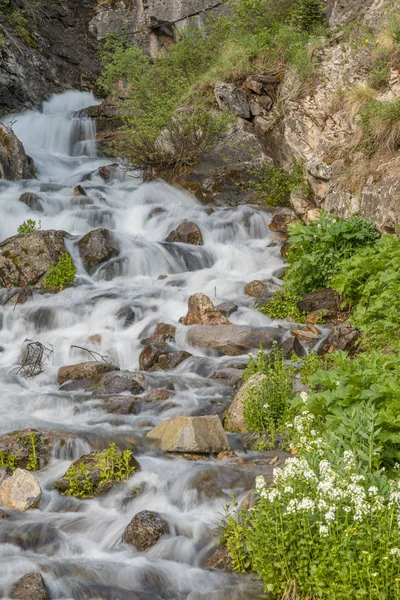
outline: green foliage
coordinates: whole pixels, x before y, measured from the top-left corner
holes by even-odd
[[[65,478],[68,481],[69,487],[63,494],[76,497],[84,499],[93,497],[94,493],[94,487],[90,478],[90,472],[83,464],[79,464],[76,466],[71,466],[66,473]]]
[[[396,235],[385,235],[373,246],[361,249],[352,257],[339,263],[339,269],[332,281],[332,286],[339,292],[355,307],[350,322],[367,333],[367,342],[376,347],[397,344],[399,335],[400,321],[400,238]]]
[[[66,287],[72,285],[74,281],[76,273],[76,268],[69,253],[63,253],[60,257],[56,265],[49,267],[43,281],[44,287],[50,289],[57,289],[61,291]]]
[[[35,471],[39,469],[39,462],[37,454],[37,444],[38,440],[36,434],[33,432],[31,432],[28,437],[27,441],[31,447],[31,451],[29,455],[27,467],[26,468],[31,471]]]
[[[131,465],[132,452],[128,450],[123,451],[119,451],[114,443],[112,443],[109,448],[102,452],[98,463],[101,470],[100,478],[102,483],[113,481],[126,481],[131,477],[135,470]]]
[[[41,229],[41,221],[37,222],[31,219],[28,219],[28,220],[22,223],[18,228],[18,234],[22,234],[33,233]]]
[[[240,31],[249,32],[254,35],[260,34],[264,34],[266,30],[270,30],[275,26],[277,22],[287,22],[294,16],[297,0],[240,0],[237,2],[232,2],[230,7],[233,13],[236,25]]]
[[[329,287],[332,279],[338,272],[338,263],[342,260],[351,256],[361,247],[373,245],[380,236],[376,230],[375,225],[358,216],[345,220],[330,215],[325,211],[321,211],[319,219],[306,225],[299,221],[289,225],[289,238],[290,246],[287,259],[289,267],[285,275],[285,287],[296,294],[306,293]]]
[[[0,450],[0,468],[3,467],[7,467],[13,471],[16,469],[15,461],[16,459],[15,455],[9,454],[6,452]]]
[[[283,320],[290,317],[298,323],[304,323],[305,319],[304,314],[298,309],[298,302],[302,298],[290,290],[284,289],[277,291],[274,297],[261,307],[260,311],[264,314],[272,319],[278,319]]]
[[[297,27],[303,31],[310,32],[317,26],[322,24],[324,22],[325,16],[324,6],[320,0],[299,0],[294,13],[294,22]]]
[[[295,187],[300,186],[307,187],[304,182],[303,164],[299,162],[295,162],[290,172],[286,172],[279,168],[265,163],[260,171],[251,171],[250,174],[253,178],[250,182],[250,187],[256,191],[255,199],[259,200],[263,200],[267,206],[276,206],[285,207],[290,206],[290,197],[291,193]]]
[[[396,151],[400,146],[400,99],[392,101],[381,101],[373,99],[368,102],[360,111],[360,118],[363,137],[362,142],[364,146],[369,153],[373,153],[379,150],[385,150]]]

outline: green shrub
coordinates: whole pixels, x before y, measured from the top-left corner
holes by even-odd
[[[71,286],[74,281],[76,273],[76,268],[69,253],[63,253],[60,257],[56,265],[49,267],[43,281],[44,287],[50,289],[57,289],[61,291],[66,287]]]
[[[0,468],[2,467],[6,467],[12,470],[13,472],[16,468],[15,463],[16,458],[15,455],[9,454],[6,452],[0,450]]]
[[[39,460],[37,454],[37,447],[38,439],[35,432],[31,432],[27,438],[27,443],[29,443],[31,450],[28,459],[27,470],[34,471],[39,470]]]
[[[298,323],[304,323],[305,319],[304,314],[298,309],[298,303],[301,297],[289,290],[284,289],[277,291],[274,297],[261,307],[260,311],[264,314],[272,319],[278,319],[283,320],[290,317]]]
[[[400,325],[400,238],[395,235],[384,235],[374,246],[361,249],[352,257],[338,264],[338,272],[332,280],[332,287],[344,296],[348,302],[354,306],[351,323],[367,333],[367,341],[374,346],[396,345],[398,341]]]
[[[371,153],[381,150],[397,151],[400,146],[400,98],[392,102],[386,101],[371,100],[363,107],[360,112],[361,125],[363,138],[362,142],[366,149]]]
[[[93,497],[95,490],[90,478],[90,471],[82,464],[70,467],[66,473],[65,478],[68,482],[68,488],[63,494],[76,497],[84,499]]]
[[[254,35],[261,34],[273,27],[276,22],[288,22],[294,14],[298,0],[240,0],[237,2],[231,2],[231,8],[236,25],[241,31],[249,32]]]
[[[296,294],[306,293],[329,287],[332,279],[338,272],[338,263],[342,260],[353,255],[360,247],[373,245],[380,236],[376,230],[375,225],[358,216],[345,220],[330,215],[322,210],[319,219],[306,225],[299,221],[289,225],[289,239],[290,245],[287,260],[289,266],[285,274],[285,287]]]
[[[310,32],[317,26],[323,24],[325,17],[325,10],[321,0],[299,0],[294,13],[294,22],[297,27],[303,31]]]
[[[306,188],[302,164],[297,162],[293,166],[290,172],[286,172],[279,168],[265,163],[263,167],[260,171],[251,171],[250,173],[253,177],[249,185],[256,191],[255,199],[264,201],[267,206],[275,206],[286,207],[290,206],[290,196],[293,189],[298,186],[303,186]]]
[[[22,234],[33,233],[41,229],[41,221],[37,222],[31,219],[28,219],[28,220],[22,223],[18,228],[18,234]]]

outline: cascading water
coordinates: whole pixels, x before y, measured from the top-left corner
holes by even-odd
[[[188,296],[201,290],[216,303],[233,299],[240,307],[230,318],[233,323],[259,326],[270,325],[270,320],[253,308],[251,300],[242,291],[249,280],[269,278],[282,265],[278,248],[267,248],[269,214],[252,208],[216,209],[210,214],[189,195],[161,181],[140,185],[135,172],[114,178],[106,185],[97,170],[111,161],[96,156],[94,125],[91,120],[74,116],[79,110],[96,102],[92,95],[71,91],[44,103],[42,111],[30,111],[13,117],[13,128],[37,166],[38,180],[0,183],[0,241],[14,235],[22,221],[41,219],[41,229],[62,229],[72,235],[66,243],[78,269],[76,286],[55,295],[37,295],[25,304],[0,306],[1,349],[0,356],[0,434],[27,427],[72,433],[74,437],[65,447],[55,447],[50,465],[37,473],[43,492],[40,508],[23,514],[5,510],[8,517],[0,521],[0,592],[5,598],[11,584],[28,571],[42,572],[52,599],[177,600],[241,600],[261,597],[259,584],[249,578],[201,568],[212,534],[234,490],[241,500],[252,486],[257,470],[226,460],[207,459],[194,461],[168,456],[146,445],[145,433],[160,422],[178,415],[206,414],[211,404],[228,406],[233,390],[210,379],[215,370],[244,360],[213,356],[186,346],[185,327],[177,322],[186,313]],[[151,404],[138,415],[110,414],[88,394],[58,391],[57,377],[58,366],[87,361],[89,356],[75,346],[89,348],[109,357],[122,368],[137,370],[142,339],[161,321],[177,325],[177,348],[189,350],[194,356],[172,371],[145,374],[152,387],[173,387],[174,393],[168,401]],[[141,469],[127,484],[100,498],[82,501],[61,495],[51,488],[72,461],[94,448],[105,448],[114,440],[123,447],[134,447]],[[170,523],[170,532],[146,553],[140,553],[122,543],[123,530],[137,512],[146,509],[160,512]],[[112,230],[121,253],[90,275],[84,269],[75,244],[85,233],[102,226]],[[34,378],[24,379],[16,374],[16,365],[25,338],[36,340],[54,348],[54,364]],[[197,222],[203,233],[204,247],[164,243],[165,237],[185,219]],[[193,480],[201,473],[213,473],[221,486],[216,498],[193,488]],[[17,199],[27,190],[40,196],[44,211],[38,214]],[[87,202],[73,202],[72,185],[83,184],[88,194]],[[128,306],[135,314],[135,321],[126,326],[117,315]],[[95,335],[96,343],[88,340]]]

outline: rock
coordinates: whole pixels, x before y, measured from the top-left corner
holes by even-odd
[[[258,95],[270,95],[274,96],[277,89],[281,80],[281,74],[274,72],[270,72],[272,73],[262,74],[250,75],[245,81],[243,85],[244,88]]]
[[[5,287],[22,287],[30,285],[38,287],[42,286],[41,280],[46,273],[48,268],[53,265],[66,250],[64,242],[68,234],[64,231],[48,230],[50,231],[39,231],[21,235],[17,235],[7,239],[0,244],[0,286]]]
[[[117,312],[116,316],[119,321],[121,321],[123,329],[127,328],[135,322],[136,316],[134,311],[131,307],[127,306],[122,308]]]
[[[288,233],[288,225],[297,221],[298,221],[298,217],[294,211],[290,209],[284,209],[274,215],[269,225],[269,229],[274,232],[278,232],[286,234]]]
[[[319,334],[304,328],[302,329],[292,329],[291,332],[292,335],[304,340],[307,342],[312,342],[318,339],[319,335]]]
[[[225,545],[221,545],[215,550],[209,558],[204,566],[206,568],[216,569],[221,570],[228,572],[234,572],[232,561],[229,555],[228,549]]]
[[[285,359],[290,360],[293,355],[300,357],[304,357],[307,353],[304,347],[303,347],[296,336],[291,336],[287,338],[277,346],[277,349],[283,351]]]
[[[221,110],[225,110],[239,117],[250,120],[251,114],[247,97],[244,91],[238,88],[234,84],[224,83],[216,83],[214,90],[214,94],[219,107]]]
[[[95,375],[103,374],[112,371],[118,371],[120,370],[118,366],[112,364],[100,362],[90,361],[67,366],[60,367],[58,374],[58,383],[61,385],[67,381],[91,378]]]
[[[69,439],[73,439],[72,435],[68,433],[50,431],[46,430],[39,431],[35,429],[27,428],[23,430],[17,430],[0,436],[0,452],[14,457],[15,466],[25,470],[29,463],[32,451],[32,439],[34,440],[35,450],[39,463],[39,468],[42,468],[48,464],[54,448],[57,445],[64,445]]]
[[[194,453],[205,454],[217,454],[221,452],[230,450],[230,446],[225,432],[218,416],[211,416],[191,417],[179,416],[171,421],[165,421],[158,425],[147,434],[148,438],[158,440],[163,451],[172,452]]]
[[[0,179],[15,180],[28,179],[35,178],[35,170],[32,159],[26,155],[23,145],[11,129],[0,123]]]
[[[35,194],[31,192],[27,192],[25,193],[24,193],[20,196],[19,201],[25,204],[34,211],[43,212],[43,207],[40,198]]]
[[[248,432],[244,417],[244,405],[248,398],[249,391],[254,387],[262,389],[266,394],[266,403],[267,401],[267,390],[265,387],[268,380],[265,374],[260,373],[256,373],[247,379],[235,396],[232,403],[229,407],[227,417],[229,429],[235,432]]]
[[[221,312],[224,316],[228,317],[232,314],[238,310],[238,305],[237,305],[230,301],[227,301],[222,303],[215,307],[215,310]]]
[[[87,196],[87,192],[86,191],[81,185],[78,185],[73,188],[73,196],[77,197],[80,196]]]
[[[188,325],[227,325],[231,323],[224,315],[215,308],[211,300],[205,295],[201,293],[198,293],[190,296],[188,303],[188,312],[186,317],[182,317],[178,322]]]
[[[279,341],[281,334],[278,329],[265,327],[263,328],[254,328],[240,325],[206,326],[194,326],[188,331],[186,339],[188,343],[195,347],[206,348],[214,350],[223,355],[235,356],[248,353],[249,351],[259,347],[261,343],[265,349],[270,348],[274,341]]]
[[[347,352],[351,357],[358,352],[360,348],[361,332],[347,323],[343,323],[334,327],[325,340],[323,340],[316,352],[320,355],[329,354],[337,350],[341,350]]]
[[[8,467],[4,466],[0,468],[0,485],[8,478],[12,475],[12,470]]]
[[[296,186],[292,191],[290,195],[290,204],[295,212],[299,217],[304,218],[308,211],[315,208],[309,199],[307,194],[304,190],[304,186]]]
[[[176,327],[172,325],[163,323],[158,323],[155,330],[155,335],[160,335],[169,340],[175,340],[176,331]]]
[[[332,168],[321,160],[316,157],[314,157],[308,161],[307,166],[307,170],[310,175],[318,179],[325,181],[329,181],[332,176]]]
[[[89,378],[85,378],[68,381],[62,384],[61,389],[65,391],[72,391],[81,389],[85,391],[94,391],[99,396],[112,396],[128,392],[133,395],[143,393],[145,386],[145,378],[141,373],[137,373],[126,371],[114,371],[103,374],[96,374]]]
[[[245,287],[244,291],[246,295],[259,299],[268,297],[268,295],[273,294],[280,289],[280,286],[272,281],[267,281],[255,280],[248,283]]]
[[[119,250],[113,240],[110,232],[106,229],[97,229],[86,234],[78,243],[80,253],[86,270],[90,272],[97,266],[102,263],[107,261],[112,258],[119,255]]]
[[[224,369],[215,371],[211,378],[214,380],[220,380],[227,384],[235,386],[240,382],[242,382],[243,370],[234,368],[228,368]]]
[[[13,585],[9,593],[9,597],[16,600],[49,600],[49,596],[45,588],[43,579],[40,573],[36,572],[29,572],[16,582]]]
[[[145,510],[136,514],[124,531],[123,538],[124,542],[133,546],[139,551],[144,552],[156,544],[161,537],[169,532],[169,526],[166,520],[161,517],[158,513],[151,511]]]
[[[152,345],[149,345],[144,348],[139,357],[139,369],[145,371],[166,370],[175,368],[185,360],[193,355],[184,351],[170,351],[170,352]]]
[[[341,301],[338,293],[330,288],[327,289],[320,290],[303,295],[301,300],[298,303],[298,307],[301,312],[309,313],[322,310],[327,310],[336,314],[340,309],[340,305]]]
[[[171,391],[164,388],[155,388],[146,394],[143,399],[145,401],[164,401],[169,399],[172,394],[172,392]]]
[[[119,396],[114,396],[103,398],[101,398],[102,403],[102,407],[107,413],[114,414],[128,415],[137,413],[137,406],[138,400],[132,396],[128,396],[123,395]]]
[[[29,471],[17,468],[11,476],[5,479],[0,487],[0,499],[4,506],[23,512],[31,508],[37,508],[39,504],[42,494],[40,486],[36,478]]]
[[[312,208],[307,211],[307,212],[304,219],[306,223],[308,223],[314,221],[318,221],[321,215],[321,213],[320,209],[316,208]]]
[[[204,244],[202,234],[199,228],[196,224],[192,222],[186,221],[180,225],[174,230],[169,234],[165,241],[170,243],[177,242],[200,246]]]
[[[56,481],[53,487],[63,495],[70,489],[70,483],[67,477],[68,471],[71,469],[83,470],[92,487],[92,494],[89,496],[99,496],[103,495],[109,491],[121,481],[111,478],[107,481],[104,481],[101,476],[101,469],[99,464],[101,460],[106,458],[106,450],[94,451],[81,457],[73,462],[66,473],[60,480]],[[131,453],[128,463],[128,466],[136,471],[140,471],[140,465]],[[78,480],[83,478],[78,476]]]

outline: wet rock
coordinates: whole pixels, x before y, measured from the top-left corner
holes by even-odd
[[[43,207],[40,198],[35,194],[31,192],[26,192],[20,196],[19,201],[25,204],[34,211],[43,212]]]
[[[238,310],[238,306],[232,302],[231,301],[227,301],[222,303],[215,307],[215,310],[221,312],[224,316],[228,317],[232,314]]]
[[[86,270],[90,272],[97,266],[102,263],[107,261],[112,258],[119,255],[119,250],[112,238],[111,232],[106,229],[97,229],[86,234],[78,243],[80,253]]]
[[[216,100],[220,109],[225,110],[239,117],[246,119],[250,119],[251,116],[249,104],[245,92],[233,84],[227,83],[217,83],[214,88],[214,92]]]
[[[26,155],[23,145],[11,129],[0,123],[0,179],[15,180],[28,179],[35,178],[35,170],[32,159]]]
[[[329,354],[337,350],[341,350],[346,352],[352,357],[360,348],[361,332],[347,323],[336,325],[319,347],[317,353],[320,355]]]
[[[205,496],[208,498],[222,498],[227,496],[221,487],[221,483],[219,480],[219,473],[214,469],[208,469],[200,472],[192,479],[191,484],[191,488],[195,489],[201,496]]]
[[[190,296],[188,303],[188,311],[187,316],[180,319],[180,322],[186,325],[227,325],[231,322],[227,319],[228,318],[215,308],[211,300],[205,295],[201,293],[198,293]]]
[[[5,240],[0,245],[0,286],[5,287],[23,287],[29,285],[41,287],[41,280],[49,267],[53,265],[66,250],[64,243],[65,238],[69,235],[64,231],[49,230],[14,236]]]
[[[165,349],[166,347],[167,338],[166,338],[162,335],[152,335],[151,337],[145,338],[141,340],[141,344],[145,346],[153,346],[156,348],[161,349]]]
[[[166,209],[165,209],[162,207],[155,207],[149,212],[147,220],[151,220],[154,217],[159,215],[167,213]]]
[[[116,316],[119,321],[121,321],[122,325],[123,328],[127,328],[135,322],[136,315],[132,308],[128,306],[122,308],[118,311]]]
[[[125,530],[123,536],[123,540],[124,542],[133,546],[139,551],[144,552],[156,544],[161,537],[169,532],[169,526],[166,520],[161,517],[158,513],[151,511],[145,510],[136,514]]]
[[[13,585],[9,594],[10,598],[17,600],[49,600],[49,596],[45,588],[43,579],[40,573],[36,572],[29,572],[16,582]]]
[[[158,323],[155,330],[155,335],[162,335],[165,339],[174,340],[175,340],[176,331],[176,327],[172,325],[163,323]]]
[[[37,508],[39,504],[42,494],[40,486],[37,480],[31,472],[17,468],[12,475],[4,480],[0,487],[0,499],[4,506],[23,512],[31,508]]]
[[[290,209],[284,209],[274,215],[269,225],[269,229],[274,232],[278,232],[286,234],[288,233],[288,225],[295,222],[299,220],[298,217],[294,211]]]
[[[140,373],[134,373],[127,371],[121,371],[117,372],[111,372],[101,376],[96,376],[94,379],[96,393],[100,395],[113,395],[120,394],[124,392],[129,392],[134,395],[142,393],[145,388],[145,377]]]
[[[232,385],[235,385],[242,380],[243,375],[243,371],[239,369],[233,368],[227,368],[221,370],[215,371],[211,378],[214,380],[221,380],[225,383]]]
[[[234,572],[232,561],[229,555],[228,549],[225,545],[221,545],[214,551],[205,564],[204,567],[207,568],[222,570],[228,572]]]
[[[213,350],[222,355],[236,356],[247,353],[251,350],[259,348],[260,344],[266,349],[271,347],[274,341],[280,341],[281,334],[278,329],[265,327],[263,328],[255,328],[239,325],[209,326],[194,326],[188,331],[186,341],[193,346]]]
[[[68,439],[73,438],[72,434],[61,432],[55,432],[46,430],[40,431],[29,428],[22,430],[17,430],[0,436],[0,451],[6,455],[14,457],[15,466],[24,469],[28,466],[32,451],[32,444],[34,440],[35,450],[39,463],[39,468],[42,468],[48,464],[54,446],[58,444],[64,445]]]
[[[217,454],[220,452],[230,450],[230,446],[227,437],[220,420],[217,416],[188,417],[182,416],[178,416],[172,421],[165,421],[158,425],[146,435],[148,438],[158,440],[162,450],[169,452],[198,453],[201,454]]]
[[[112,414],[119,414],[123,415],[136,414],[137,412],[137,400],[135,397],[122,395],[123,396],[114,396],[105,398],[101,398],[102,403],[102,407],[107,413]]]
[[[232,431],[237,432],[247,432],[247,429],[244,416],[244,405],[248,398],[250,390],[253,388],[259,389],[266,392],[265,387],[268,380],[265,374],[259,373],[255,373],[244,383],[235,396],[228,410],[226,426]],[[267,394],[266,396],[266,403],[267,401]]]
[[[266,280],[263,281],[259,280],[255,280],[250,282],[246,285],[244,290],[246,295],[256,298],[265,298],[270,294],[274,294],[281,287],[272,281]]]
[[[302,339],[307,342],[312,342],[318,339],[320,334],[319,329],[318,331],[317,329],[318,333],[315,331],[308,328],[310,326],[307,326],[303,328],[293,329],[291,330],[291,334],[296,337]]]
[[[309,313],[322,310],[335,313],[339,311],[341,300],[339,294],[335,291],[329,288],[328,288],[303,295],[301,300],[298,303],[298,307],[301,312]]]
[[[72,365],[60,367],[58,374],[58,383],[61,385],[67,381],[91,378],[95,375],[103,374],[112,371],[120,371],[119,367],[115,365],[102,362],[89,361]]]
[[[164,388],[155,388],[146,394],[143,399],[145,401],[164,401],[169,399],[172,394],[172,392],[171,391]]]
[[[81,457],[73,462],[65,474],[60,480],[56,481],[53,487],[63,495],[70,489],[70,483],[68,473],[70,469],[76,470],[81,473],[77,477],[77,481],[88,480],[92,486],[91,493],[87,497],[104,495],[120,482],[112,477],[105,482],[101,475],[101,470],[100,461],[106,459],[106,450],[94,451]],[[140,466],[132,454],[129,457],[128,465],[136,471],[140,470]]]
[[[86,191],[81,185],[78,185],[73,188],[73,195],[74,197],[83,196],[87,196],[87,192]]]
[[[199,228],[195,223],[191,222],[184,222],[169,234],[165,241],[170,243],[177,242],[200,246],[204,244],[202,234]]]
[[[193,355],[184,351],[173,351],[169,352],[161,348],[159,348],[153,345],[149,345],[144,348],[139,357],[139,369],[145,371],[166,370],[175,368],[185,360]]]
[[[285,359],[290,360],[292,356],[296,356],[301,357],[306,355],[307,353],[305,349],[301,344],[298,338],[294,336],[290,336],[285,340],[278,345],[277,349],[283,351]]]

